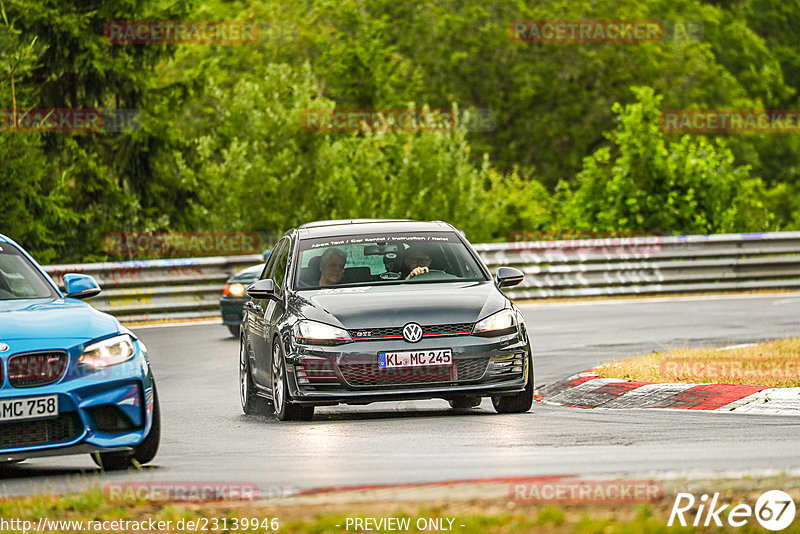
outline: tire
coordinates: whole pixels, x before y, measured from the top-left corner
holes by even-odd
[[[232,337],[238,338],[240,335],[240,329],[239,325],[228,325],[228,328]]]
[[[239,376],[239,392],[240,400],[243,412],[248,415],[259,414],[263,414],[263,400],[256,395],[250,365],[249,358],[247,358],[246,341],[240,337]]]
[[[122,452],[94,453],[91,456],[96,465],[105,471],[111,471],[124,469],[138,465],[144,465],[152,461],[155,457],[159,448],[161,427],[160,416],[160,405],[156,387],[154,383],[153,390],[153,420],[150,430],[147,435],[141,443],[134,447],[132,452]]]
[[[479,397],[470,397],[466,396],[449,400],[450,407],[455,410],[464,410],[474,408],[480,405],[482,399]]]
[[[274,412],[277,418],[282,421],[309,421],[313,418],[314,410],[314,406],[303,406],[292,403],[288,392],[288,387],[286,379],[285,360],[279,339],[277,337],[273,344],[272,361],[272,390],[273,406]]]
[[[524,391],[514,395],[508,396],[496,396],[492,397],[492,403],[497,413],[501,414],[520,413],[524,413],[531,409],[534,395],[533,372],[533,365],[530,358],[528,361],[528,380]]]

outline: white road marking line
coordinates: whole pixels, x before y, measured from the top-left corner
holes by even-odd
[[[162,323],[147,325],[133,325],[129,324],[125,325],[132,330],[155,328],[186,326],[206,325],[213,324],[221,325],[222,323],[221,319],[213,319],[215,320],[191,321],[182,321],[167,323]]]
[[[572,302],[529,302],[533,299],[520,299],[530,301],[516,305],[521,308],[543,306],[561,306],[565,307],[598,305],[615,304],[640,303],[665,302],[692,301],[721,300],[787,297],[787,292],[780,293],[767,293],[736,295],[717,295],[695,296],[653,297],[636,297],[624,299],[616,298],[609,299],[579,300]]]

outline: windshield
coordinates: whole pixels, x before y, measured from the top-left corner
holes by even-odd
[[[390,234],[370,234],[301,240],[299,250],[299,262],[295,277],[295,287],[301,290],[328,287],[423,283],[438,283],[460,281],[482,281],[488,279],[468,249],[454,232],[415,232]]]
[[[12,247],[4,244],[0,244],[0,300],[39,298],[58,298],[57,294],[37,270],[32,266],[28,260]]]
[[[236,274],[229,279],[229,282],[233,283],[236,282],[252,282],[258,279],[262,272],[264,268],[264,264],[251,268],[246,269]]]

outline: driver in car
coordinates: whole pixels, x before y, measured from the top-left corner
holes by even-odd
[[[429,267],[431,263],[431,256],[422,246],[416,245],[412,245],[406,252],[404,262],[404,273],[407,273],[404,279],[408,280],[415,276],[429,272]]]

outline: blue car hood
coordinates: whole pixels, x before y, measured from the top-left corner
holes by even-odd
[[[99,311],[79,300],[62,298],[45,298],[43,299],[28,299],[0,300],[0,342],[7,343],[12,340],[63,339],[89,340],[114,334],[120,332],[120,325],[114,317]]]

